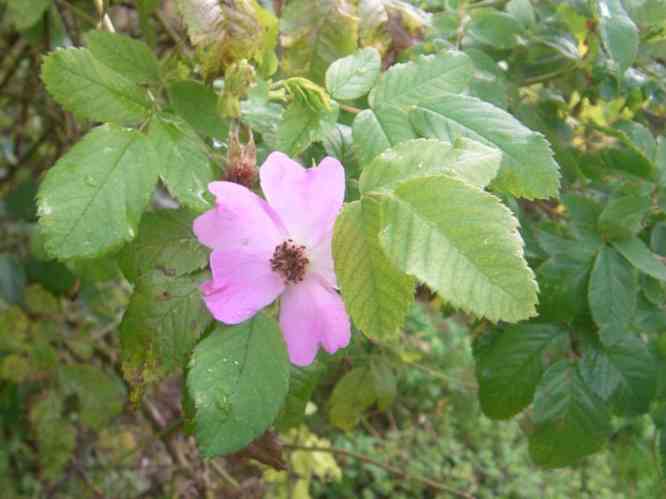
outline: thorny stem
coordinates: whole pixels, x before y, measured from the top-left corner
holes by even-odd
[[[283,448],[294,451],[323,452],[345,456],[376,466],[396,475],[408,479],[415,481],[435,489],[440,490],[464,499],[475,499],[471,494],[451,488],[440,482],[408,473],[402,469],[375,460],[365,455],[351,451],[346,450],[333,447],[313,447],[289,444],[283,444]]]

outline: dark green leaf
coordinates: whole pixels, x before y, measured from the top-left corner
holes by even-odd
[[[234,327],[216,327],[195,349],[190,360],[186,386],[195,408],[195,432],[200,450],[204,456],[209,457],[226,454],[242,449],[264,432],[274,420],[283,404],[289,388],[289,364],[286,347],[276,322],[259,313],[253,319]]]
[[[488,337],[481,338],[475,346],[476,370],[479,387],[479,398],[484,414],[493,419],[508,419],[522,411],[531,403],[546,366],[546,352],[553,345],[567,338],[566,331],[550,324],[526,324],[512,327],[493,333]]]
[[[645,243],[640,238],[633,238],[620,241],[615,241],[612,243],[614,248],[619,252],[636,268],[640,271],[646,274],[662,281],[666,281],[666,266],[662,260],[656,255],[652,253]]]
[[[598,223],[599,230],[603,232],[608,238],[618,240],[630,238],[636,235],[642,228],[642,222],[651,205],[651,201],[648,197],[640,195],[623,195],[625,196],[612,197],[600,215]]]
[[[601,37],[604,47],[617,66],[619,75],[622,75],[627,68],[632,65],[638,53],[639,41],[639,36],[638,29],[626,12],[622,4],[621,0],[598,0],[598,10],[600,18],[600,31]]]
[[[174,267],[161,267],[161,263],[156,263],[157,270],[142,269],[120,327],[120,334],[123,372],[127,380],[136,388],[140,390],[143,385],[157,380],[167,374],[184,366],[195,344],[212,320],[201,297],[200,286],[208,277],[207,273],[175,276],[165,273]],[[171,262],[164,265],[177,265],[175,273],[189,267],[184,267],[186,253],[178,255],[180,262]],[[164,252],[158,253],[156,258],[158,262],[174,254],[174,248]],[[140,248],[139,258],[146,258],[154,248],[144,246]]]
[[[626,326],[631,320],[636,310],[638,289],[638,282],[635,272],[625,259],[609,246],[604,246],[596,257],[589,282],[588,301],[594,321],[601,327],[608,325],[620,327]]]
[[[656,392],[656,368],[654,356],[649,353],[644,343],[638,337],[623,335],[616,338],[612,338],[608,343],[596,346],[590,346],[585,352],[580,365],[580,372],[588,386],[602,399],[610,402],[618,413],[625,416],[634,416],[646,413]]]
[[[0,299],[9,304],[19,304],[23,302],[24,289],[26,281],[26,278],[24,269],[15,256],[10,254],[0,253]]]
[[[604,445],[611,430],[609,410],[603,400],[596,395],[584,381],[577,366],[566,360],[561,360],[551,366],[545,373],[536,393],[532,418],[535,428],[529,436],[529,451],[532,458],[537,464],[545,468],[555,468],[573,464],[581,458],[600,450]]]
[[[139,227],[138,237],[119,254],[118,262],[126,278],[133,282],[154,269],[160,269],[165,275],[176,277],[204,268],[207,264],[209,250],[198,242],[192,230],[192,223],[196,215],[187,210],[173,210],[166,209],[145,214]]]
[[[171,104],[176,112],[200,134],[220,140],[226,140],[228,133],[228,123],[217,113],[217,105],[218,97],[213,89],[198,82],[190,80],[172,82],[168,87],[168,93]]]

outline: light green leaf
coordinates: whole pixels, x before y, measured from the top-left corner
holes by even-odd
[[[287,108],[283,114],[283,119],[278,129],[277,136],[277,149],[291,156],[300,155],[312,142],[322,141],[326,136],[336,125],[339,108],[333,103],[332,111],[321,110],[317,111],[295,99]]]
[[[524,324],[510,327],[479,338],[475,344],[476,372],[479,385],[479,399],[484,415],[494,419],[509,419],[524,409],[531,403],[546,366],[545,354],[552,345],[567,338],[567,332],[551,324]]]
[[[93,429],[98,430],[109,424],[113,419],[121,413],[125,402],[126,391],[123,383],[115,376],[108,374],[95,366],[82,364],[70,364],[61,368],[59,375],[65,393],[76,394],[79,400],[81,422]]]
[[[353,150],[359,164],[362,167],[370,163],[378,154],[391,147],[391,143],[385,133],[381,124],[378,120],[376,114],[371,110],[364,110],[356,115],[352,124],[352,130]]]
[[[575,364],[565,360],[561,360],[551,366],[546,372],[536,392],[532,419],[537,428],[529,436],[529,452],[534,462],[544,468],[556,468],[572,464],[581,458],[600,450],[604,445],[611,430],[609,410],[603,400],[596,395],[585,382]]]
[[[404,142],[376,157],[363,171],[359,181],[359,187],[362,193],[377,191],[391,191],[404,181],[412,178],[447,174],[461,179],[476,187],[484,188],[495,176],[499,168],[502,155],[498,150],[466,138],[458,138],[453,144],[431,139],[416,139]]]
[[[144,384],[154,382],[167,374],[184,366],[194,346],[212,319],[202,299],[199,287],[208,277],[207,273],[175,276],[170,274],[156,262],[157,269],[142,273],[135,284],[135,288],[120,326],[122,365],[124,376],[134,388],[140,390]],[[162,260],[177,250],[173,249],[158,254],[158,258]],[[151,248],[142,247],[144,258]]]
[[[529,0],[510,0],[506,7],[507,13],[520,22],[525,28],[528,28],[536,23],[536,17],[535,10]]]
[[[412,62],[394,65],[381,76],[377,84],[370,94],[369,101],[372,107],[390,106],[401,107],[413,105],[425,99],[432,100],[441,98],[453,93],[459,93],[466,89],[473,75],[474,65],[472,61],[466,54],[456,51],[449,51],[435,55],[421,56]]]
[[[632,65],[638,53],[639,41],[640,42],[638,29],[626,12],[622,4],[621,0],[598,0],[598,10],[600,18],[600,33],[603,44],[610,57],[614,60],[617,65],[618,72],[620,75],[624,74],[625,70]]]
[[[537,287],[533,274],[523,257],[523,242],[518,231],[518,223],[511,213],[495,196],[471,186],[462,180],[444,176],[411,179],[400,185],[392,196],[385,196],[385,222],[387,226],[380,239],[386,253],[398,268],[424,282],[451,304],[476,315],[491,320],[519,321],[534,316],[537,299]]]
[[[185,209],[178,210],[165,209],[145,214],[140,224],[137,238],[120,252],[117,259],[125,277],[132,282],[136,281],[142,276],[157,268],[169,276],[176,277],[204,268],[208,263],[209,249],[199,243],[193,233],[192,226],[195,214]]]
[[[200,450],[204,456],[209,457],[226,454],[242,449],[266,430],[276,417],[286,397],[289,386],[289,364],[286,347],[276,321],[258,313],[254,318],[234,327],[218,327],[197,345],[192,355],[187,376],[187,388],[195,410],[195,433]]]
[[[642,228],[642,221],[649,210],[651,205],[651,201],[649,197],[641,195],[626,195],[618,197],[612,197],[599,216],[598,225],[599,230],[612,240],[619,240],[631,238],[637,234]]]
[[[280,38],[284,53],[282,61],[282,69],[289,76],[304,76],[318,83],[324,83],[327,67],[339,58],[352,54],[357,49],[358,27],[358,18],[354,16],[354,5],[346,0],[291,0],[284,9],[280,21]]]
[[[95,30],[86,34],[85,39],[89,49],[95,59],[126,78],[137,83],[155,83],[160,81],[159,63],[152,50],[142,41],[133,39],[127,36],[103,31]]]
[[[392,146],[404,141],[416,138],[416,135],[404,112],[397,108],[387,107],[381,107],[374,110],[365,110],[357,114],[352,124],[353,149],[359,164],[362,168],[373,160],[379,154]]]
[[[385,411],[394,401],[397,395],[397,381],[395,373],[387,359],[381,356],[373,356],[370,360],[370,366],[378,410]]]
[[[41,231],[45,239],[45,249],[50,256],[62,259],[77,257],[94,257],[117,248],[134,237],[144,209],[150,198],[157,180],[159,167],[155,151],[145,136],[139,132],[107,126],[102,126],[91,131],[50,169],[40,187],[38,195],[38,212]]]
[[[662,281],[666,281],[666,266],[663,261],[659,260],[657,255],[651,252],[645,243],[639,237],[620,241],[615,241],[611,244],[621,254],[636,268],[640,271]]]
[[[595,393],[604,400],[611,402],[616,412],[625,416],[636,416],[648,412],[650,404],[656,393],[656,367],[654,357],[650,354],[645,345],[639,338],[628,335],[623,335],[607,344],[586,349],[580,365],[580,371],[584,380]]]
[[[523,33],[524,29],[520,22],[510,15],[493,9],[476,11],[464,32],[477,41],[496,49],[505,50],[513,48],[518,42],[517,37]]]
[[[588,301],[593,319],[601,327],[608,325],[614,325],[618,327],[626,326],[631,320],[636,310],[638,288],[638,281],[635,273],[629,264],[615,250],[608,246],[604,246],[596,257],[589,282]]]
[[[451,142],[461,136],[470,138],[499,149],[504,153],[499,174],[493,183],[495,189],[530,199],[552,197],[557,196],[559,188],[559,168],[548,143],[542,135],[527,128],[505,111],[474,98],[460,95],[450,95],[435,101],[421,102],[410,114],[413,126],[421,136],[437,138]]]
[[[42,17],[51,3],[50,0],[6,0],[7,6],[7,14],[9,22],[13,23],[18,30],[24,30],[36,24]]]
[[[53,98],[67,110],[84,119],[122,123],[135,123],[147,118],[151,111],[152,106],[145,91],[130,80],[110,69],[93,57],[92,53],[87,49],[70,48],[56,50],[45,57],[42,66],[42,78],[47,89]]]
[[[170,193],[185,206],[198,211],[202,211],[211,207],[204,196],[207,191],[208,183],[212,182],[215,178],[206,145],[188,124],[174,115],[160,114],[154,118],[151,122],[148,136],[159,156],[160,174]]]
[[[381,58],[379,52],[373,48],[368,48],[360,50],[349,56],[339,59],[329,66],[326,75],[326,88],[333,98],[345,100],[352,100],[363,96],[371,89],[379,75],[381,68]]]
[[[225,141],[228,134],[228,123],[217,113],[217,103],[218,97],[213,89],[196,81],[186,80],[173,82],[167,88],[170,101],[175,111],[199,133],[207,137],[210,137]]]
[[[408,309],[413,300],[414,280],[400,272],[385,256],[379,244],[379,234],[384,225],[380,203],[374,198],[366,198],[347,205],[339,216],[336,222],[333,243],[333,254],[337,278],[346,307],[357,327],[369,337],[383,340],[394,339],[399,335]]]

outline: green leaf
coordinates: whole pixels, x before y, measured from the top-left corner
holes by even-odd
[[[601,37],[604,47],[617,66],[618,72],[620,75],[624,74],[625,70],[632,65],[638,53],[639,41],[639,34],[638,29],[626,12],[620,0],[598,0],[598,10],[600,18],[600,31]]]
[[[506,7],[507,12],[514,18],[520,22],[524,27],[528,28],[536,23],[536,14],[534,9],[529,0],[510,0]]]
[[[275,423],[276,428],[282,432],[301,425],[304,421],[307,404],[310,400],[312,394],[325,370],[325,367],[320,363],[316,361],[309,366],[301,368],[291,365],[289,384],[289,390],[285,402]]]
[[[86,425],[95,430],[100,430],[111,422],[115,417],[121,413],[125,402],[126,393],[123,383],[115,376],[108,374],[100,369],[91,365],[77,364],[70,364],[61,368],[59,373],[62,386],[66,393],[76,394],[79,400],[81,421]]]
[[[498,150],[466,138],[458,138],[453,144],[432,139],[416,139],[404,142],[376,157],[363,171],[359,181],[359,187],[362,193],[377,191],[391,191],[404,181],[412,178],[447,174],[461,179],[476,187],[484,188],[495,177],[500,166],[501,154]]]
[[[88,47],[95,59],[126,78],[136,83],[155,83],[160,81],[160,75],[159,62],[148,45],[141,41],[133,39],[127,36],[103,31],[95,30],[87,33],[85,39]]]
[[[370,94],[369,101],[372,107],[390,106],[401,107],[414,105],[425,99],[433,100],[445,97],[452,93],[460,93],[465,90],[473,75],[474,65],[472,61],[466,54],[456,51],[449,51],[435,55],[421,56],[412,62],[394,65],[381,76],[377,84]]]
[[[352,132],[355,153],[362,167],[386,149],[402,142],[417,138],[416,134],[404,111],[399,108],[390,106],[383,106],[370,110],[365,110],[358,114],[352,124]]]
[[[500,149],[503,154],[502,162],[499,174],[493,183],[495,189],[530,199],[552,197],[557,196],[559,188],[559,169],[548,143],[542,135],[527,128],[505,111],[471,97],[459,95],[450,95],[436,101],[421,102],[409,115],[414,127],[421,136],[437,138],[451,142],[461,136],[470,138]]]
[[[397,395],[397,379],[388,359],[382,356],[373,356],[370,360],[370,367],[372,374],[378,410],[382,411],[386,410],[394,401]]]
[[[31,407],[29,417],[34,430],[39,450],[39,459],[44,479],[51,481],[58,479],[74,454],[76,446],[76,429],[62,417],[63,403],[56,390],[51,390],[46,397],[39,400]]]
[[[629,323],[636,311],[637,295],[639,290],[637,277],[630,265],[615,250],[608,246],[604,246],[596,257],[589,282],[588,300],[593,319],[601,327],[608,325],[623,327]]]
[[[592,261],[577,261],[567,258],[550,258],[536,270],[540,293],[540,301],[538,309],[541,320],[570,323],[587,312],[587,302],[588,282]]]
[[[46,56],[42,65],[42,78],[47,89],[53,98],[67,110],[72,112],[80,118],[96,121],[105,121],[121,123],[135,123],[147,118],[151,111],[152,106],[145,91],[126,77],[115,72],[97,60],[88,49],[69,48],[57,50]]]
[[[326,75],[326,88],[333,98],[345,100],[352,100],[363,96],[370,91],[378,77],[381,69],[381,58],[379,52],[373,48],[368,48],[360,50],[349,56],[339,59],[329,66]]]
[[[192,230],[192,224],[196,214],[184,209],[178,210],[165,209],[145,214],[140,225],[137,238],[119,253],[118,262],[126,278],[132,282],[136,281],[145,274],[149,273],[154,269],[160,269],[165,275],[176,277],[204,268],[208,262],[209,249],[199,243]]]
[[[399,334],[409,307],[413,300],[414,280],[400,272],[385,256],[379,243],[379,234],[385,225],[380,204],[377,200],[370,198],[365,199],[346,205],[336,222],[333,243],[333,253],[335,269],[343,300],[356,326],[369,337],[379,339],[395,339]]]
[[[612,197],[599,216],[598,225],[599,230],[611,240],[619,240],[631,238],[637,234],[642,228],[642,221],[649,210],[651,205],[651,201],[649,197],[641,195],[626,195],[618,197]]]
[[[51,4],[50,0],[33,0],[29,1],[23,0],[7,0],[7,13],[9,22],[13,23],[18,30],[24,30],[36,24],[42,17]]]
[[[217,113],[217,105],[218,97],[213,89],[198,82],[190,80],[172,82],[167,89],[170,101],[175,111],[199,133],[207,137],[215,138],[219,140],[226,140],[228,133],[228,123]]]
[[[152,119],[148,136],[159,156],[160,174],[170,193],[185,206],[198,211],[202,211],[211,207],[204,196],[207,192],[207,185],[215,179],[212,165],[208,156],[207,146],[187,123],[173,115],[161,114]]]
[[[157,264],[158,269],[143,273],[135,284],[135,288],[120,326],[121,355],[124,377],[139,391],[144,384],[153,382],[184,366],[197,341],[211,322],[212,319],[201,297],[200,286],[209,276],[205,273],[178,276],[170,275]],[[169,253],[162,252],[158,257],[163,260]],[[183,258],[186,254],[180,254],[179,258]],[[147,251],[143,253],[147,257]]]
[[[583,378],[590,388],[603,400],[611,402],[616,412],[624,416],[636,416],[648,412],[650,404],[656,393],[656,366],[654,357],[650,354],[645,345],[638,337],[623,335],[605,345],[587,348],[580,365],[580,371]]]
[[[660,260],[656,254],[652,253],[645,243],[639,237],[620,241],[614,241],[611,245],[621,254],[636,268],[640,271],[646,274],[662,281],[666,281],[666,265]]]
[[[92,130],[50,169],[40,187],[38,195],[38,212],[42,234],[45,239],[45,249],[50,256],[62,259],[77,257],[94,257],[117,248],[134,237],[144,209],[150,199],[157,179],[159,166],[155,151],[145,136],[136,131],[105,126]]]
[[[479,385],[479,399],[484,415],[494,419],[509,419],[523,410],[531,403],[546,366],[546,352],[553,345],[566,339],[567,332],[551,324],[525,324],[510,327],[480,338],[475,346],[476,372]]]
[[[329,419],[332,424],[345,431],[350,431],[357,425],[365,411],[377,401],[377,396],[374,385],[373,373],[370,366],[357,367],[347,372],[337,383],[331,395],[329,402]]]
[[[326,136],[336,125],[339,108],[334,104],[332,111],[320,110],[315,110],[295,98],[283,114],[283,119],[278,129],[277,136],[277,149],[282,151],[291,156],[296,156],[302,153],[311,143],[324,140]]]
[[[450,303],[476,315],[491,320],[519,321],[534,316],[537,299],[537,287],[533,274],[523,257],[523,242],[517,229],[518,223],[510,211],[494,196],[469,185],[461,180],[444,176],[408,180],[397,188],[394,195],[385,197],[385,222],[387,226],[380,239],[386,253],[398,268],[424,282]]]
[[[280,40],[283,48],[282,69],[289,76],[304,76],[318,83],[324,83],[327,67],[336,60],[353,53],[357,49],[358,27],[358,18],[354,16],[354,6],[346,0],[291,0],[284,9],[280,21]]]
[[[289,386],[289,364],[286,347],[277,324],[263,314],[257,314],[254,318],[234,327],[218,327],[197,345],[192,355],[187,376],[187,388],[195,409],[195,432],[200,450],[206,458],[229,453],[242,449],[266,430],[276,417],[286,397]]]
[[[467,26],[465,32],[474,39],[483,44],[488,45],[495,49],[506,50],[513,48],[518,42],[517,37],[523,33],[524,29],[520,22],[510,15],[493,9],[477,11],[473,14],[471,20]]]
[[[611,430],[609,410],[603,401],[590,388],[585,382],[575,364],[565,360],[561,360],[551,366],[545,373],[536,393],[532,419],[536,429],[529,436],[529,450],[531,458],[541,467],[549,469],[573,464],[581,458],[598,451],[603,447]]]

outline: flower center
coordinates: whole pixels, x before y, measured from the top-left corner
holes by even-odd
[[[292,239],[288,239],[276,247],[270,261],[272,270],[281,274],[286,283],[297,283],[303,281],[309,261],[305,252],[305,246],[295,244]]]

